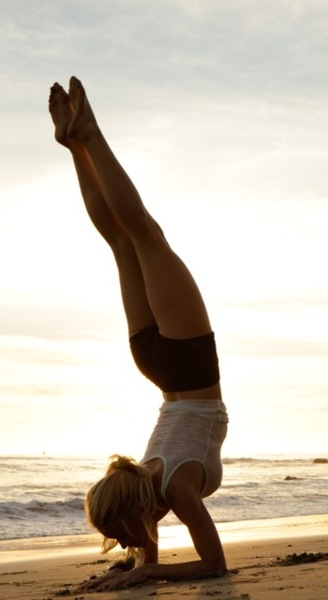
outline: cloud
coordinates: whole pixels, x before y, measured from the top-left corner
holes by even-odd
[[[229,355],[235,355],[246,358],[253,358],[260,359],[308,357],[311,358],[328,358],[328,354],[327,343],[323,341],[313,341],[301,338],[301,334],[298,340],[293,336],[286,336],[279,334],[280,336],[272,337],[269,332],[268,336],[264,334],[260,337],[256,335],[245,337],[241,334],[237,336],[232,335],[222,340],[222,353]]]
[[[115,90],[132,89],[140,85],[150,88],[167,89],[172,93],[178,88],[187,91],[202,89],[204,94],[259,93],[285,92],[313,95],[314,89],[325,85],[321,58],[327,51],[328,42],[325,34],[326,12],[324,2],[298,2],[238,1],[234,2],[176,1],[127,0],[123,3],[117,0],[86,2],[85,0],[53,3],[45,0],[41,5],[35,0],[27,3],[17,0],[6,4],[2,12],[4,55],[2,71],[19,83],[18,76],[34,80],[78,71],[97,87],[96,92],[100,92],[104,76]]]

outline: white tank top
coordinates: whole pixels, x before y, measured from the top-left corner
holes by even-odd
[[[163,475],[161,489],[161,495],[165,499],[168,484],[172,476],[183,463],[195,461],[203,465],[205,473],[205,483],[201,494],[203,498],[209,496],[219,487],[222,477],[222,467],[220,453],[221,447],[226,435],[228,419],[226,408],[223,402],[219,400],[179,400],[172,402],[164,402],[160,409],[160,414],[156,425],[148,443],[145,454],[140,463],[144,464],[155,458],[160,458],[163,463]]]

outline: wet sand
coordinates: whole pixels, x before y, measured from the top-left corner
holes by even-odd
[[[153,582],[126,590],[101,592],[103,600],[128,599],[143,600],[150,598],[177,600],[187,596],[190,600],[206,600],[211,597],[224,600],[328,600],[328,515],[249,522],[247,528],[235,527],[234,531],[222,532],[222,537],[230,573],[222,578],[175,582]],[[93,575],[100,575],[112,561],[117,559],[119,552],[113,551],[107,557],[99,553],[99,536],[93,534],[89,536],[72,536],[61,538],[40,538],[25,540],[9,540],[2,543],[0,549],[0,597],[9,600],[55,600],[61,597],[71,597],[77,600],[92,598],[94,593],[74,593],[79,583]],[[160,548],[160,562],[173,562],[195,560],[197,554],[188,544],[188,539],[173,547],[168,547],[173,538],[167,537]]]

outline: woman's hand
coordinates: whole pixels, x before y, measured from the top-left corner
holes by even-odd
[[[88,580],[84,582],[77,588],[75,593],[85,592],[92,590],[101,591],[128,588],[138,584],[144,583],[151,578],[147,564],[136,568],[124,573],[120,568],[112,569],[104,575],[91,580]]]
[[[122,569],[118,568],[114,568],[116,569],[111,569],[105,574],[98,577],[93,577],[83,582],[79,586],[76,590],[76,593],[99,589],[102,584],[106,584],[107,587],[109,587],[111,581],[112,581],[117,577],[122,574]]]
[[[100,585],[99,590],[112,589],[118,589],[127,588],[131,587],[135,585],[144,583],[151,578],[149,571],[149,565],[144,565],[134,568],[133,570],[119,574],[114,580],[105,583]]]

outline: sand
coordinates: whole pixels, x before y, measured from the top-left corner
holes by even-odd
[[[248,528],[236,527],[232,532],[227,530],[221,535],[224,546],[230,573],[222,579],[207,579],[174,583],[170,582],[155,582],[125,590],[101,592],[100,596],[103,600],[128,599],[142,600],[154,598],[158,600],[179,600],[183,597],[193,600],[206,600],[212,597],[218,600],[328,600],[328,515],[262,521],[248,523]],[[105,571],[110,560],[99,553],[99,539],[96,535],[59,538],[44,538],[3,542],[0,548],[0,598],[6,600],[22,599],[39,600],[55,600],[61,597],[71,597],[77,600],[92,598],[96,593],[74,593],[78,584],[92,575],[98,575]],[[193,547],[160,548],[160,562],[188,561],[197,558]],[[116,560],[117,551],[109,557]]]

